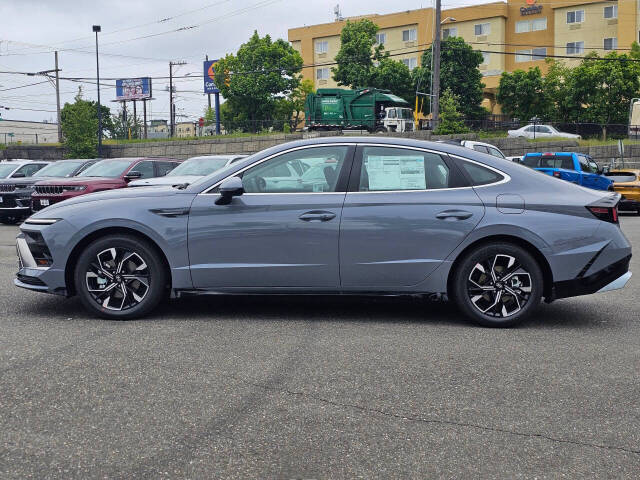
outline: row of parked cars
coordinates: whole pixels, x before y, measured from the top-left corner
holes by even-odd
[[[16,224],[36,211],[64,200],[89,193],[121,188],[154,185],[169,185],[187,184],[245,157],[241,155],[231,156],[209,156],[195,157],[183,162],[173,158],[121,158],[100,160],[96,159],[72,159],[53,162],[24,160],[9,161],[0,163],[0,222],[6,224]]]
[[[100,160],[94,159],[72,159],[53,162],[21,160],[0,163],[0,223],[15,224],[37,211],[58,202],[84,194],[127,187],[134,187],[158,185],[187,185],[211,173],[226,167],[243,158],[243,154],[193,157],[183,162],[173,158],[121,158]],[[469,140],[449,142],[499,158],[515,161],[548,175],[592,189],[616,191],[623,196],[618,209],[634,211],[640,214],[640,170],[629,169],[611,170],[600,166],[588,155],[572,152],[527,153],[524,157],[507,157],[496,147],[487,143]],[[261,179],[263,190],[285,190],[295,184],[303,186],[305,190],[314,191],[325,182],[326,176],[332,168],[327,159],[316,162],[311,161],[288,164],[270,176]]]

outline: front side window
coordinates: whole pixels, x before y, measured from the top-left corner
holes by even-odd
[[[29,177],[33,175],[45,166],[46,165],[40,164],[28,164],[23,166],[15,172],[12,176],[15,176],[17,172],[17,174],[24,174],[25,177]]]
[[[490,23],[484,23],[480,24],[475,24],[474,27],[474,31],[476,36],[487,35],[490,33]]]
[[[280,155],[264,162],[246,171],[242,175],[245,193],[288,193],[335,192],[339,176],[349,150],[347,146],[332,146],[330,147],[317,147],[298,150]]]
[[[131,170],[132,173],[134,171],[142,173],[140,178],[150,178],[155,177],[153,162],[143,161],[134,166]]]
[[[616,5],[612,5],[610,6],[605,6],[604,9],[604,18],[607,19],[613,19],[618,17],[618,6]]]
[[[584,22],[584,10],[578,10],[574,11],[569,11],[567,12],[566,21],[567,24],[580,23]]]
[[[535,130],[537,133],[544,133],[549,134],[553,132],[548,128],[549,127],[544,126],[537,126],[536,125]]]
[[[450,170],[440,155],[428,152],[387,147],[363,147],[362,162],[359,184],[359,191],[406,191],[449,188],[451,179]]]
[[[315,46],[316,44],[316,53],[320,54],[329,52],[328,51],[328,41],[316,41]]]
[[[604,41],[604,50],[613,50],[617,49],[617,38],[613,37],[614,38],[605,38]]]
[[[415,29],[411,29],[407,30],[404,30],[402,33],[404,42],[413,41],[417,40],[417,30]]]
[[[490,155],[491,155],[498,158],[502,158],[504,159],[505,157],[500,150],[497,149],[492,147],[487,147]]]
[[[158,176],[164,176],[166,175],[173,170],[179,165],[179,163],[173,162],[157,162]]]

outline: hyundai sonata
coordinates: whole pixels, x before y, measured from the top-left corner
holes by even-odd
[[[320,138],[279,145],[248,157],[187,186],[123,189],[85,195],[48,207],[26,220],[17,239],[20,267],[14,284],[28,289],[80,298],[87,310],[105,318],[128,319],[148,314],[167,295],[240,293],[425,295],[451,299],[470,319],[487,326],[512,326],[531,314],[540,302],[620,288],[628,282],[631,248],[618,223],[617,210],[620,194],[586,189],[536,172],[518,164],[459,146],[395,138]],[[292,172],[306,165],[323,173],[306,182]]]

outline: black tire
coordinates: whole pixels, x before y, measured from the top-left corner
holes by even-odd
[[[522,248],[512,243],[483,244],[468,252],[458,265],[452,279],[450,296],[462,312],[477,324],[488,327],[510,327],[520,323],[533,312],[540,302],[542,296],[544,283],[542,271],[535,258]]]
[[[380,126],[375,129],[375,133],[388,133],[388,129],[386,127]]]
[[[79,256],[74,273],[74,283],[76,291],[84,306],[91,312],[103,318],[114,320],[125,320],[143,317],[152,311],[166,296],[168,280],[167,272],[157,249],[147,241],[131,235],[119,234],[104,237],[89,244]]]
[[[18,223],[21,219],[20,217],[12,216],[7,216],[9,217],[4,217],[0,218],[0,223],[7,225],[14,225]]]

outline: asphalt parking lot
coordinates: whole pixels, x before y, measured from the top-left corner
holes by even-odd
[[[310,297],[199,297],[170,302],[149,319],[126,323],[88,318],[78,301],[37,294],[14,288],[16,227],[0,226],[0,478],[517,478],[637,478],[640,469],[640,253],[631,262],[636,275],[624,290],[541,305],[535,317],[518,329],[485,329],[468,324],[451,306],[414,299],[385,299]],[[621,226],[635,247],[640,250],[640,216],[623,216]]]

